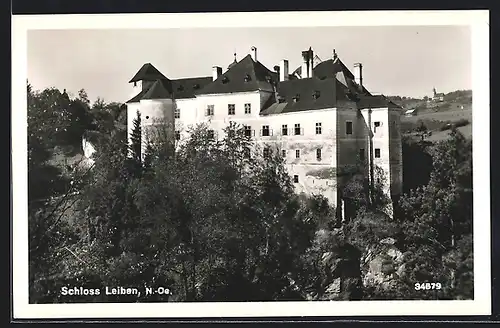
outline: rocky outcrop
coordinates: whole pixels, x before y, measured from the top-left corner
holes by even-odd
[[[398,284],[399,279],[404,277],[405,267],[405,262],[404,255],[395,245],[397,241],[393,238],[385,238],[379,242],[379,243],[368,248],[363,257],[361,262],[363,278],[363,286],[368,289],[385,290],[394,290]]]
[[[308,287],[299,285],[290,278],[290,285],[302,295],[306,300],[350,300],[373,299],[384,299],[384,297],[392,297],[401,284],[401,280],[405,275],[405,256],[397,246],[396,239],[391,237],[385,238],[361,251],[358,247],[346,241],[343,235],[342,229],[336,229],[332,231],[321,230],[316,233],[314,244],[312,248],[313,252],[307,255],[315,259],[313,265],[316,269],[317,276],[309,281],[316,281]]]
[[[321,260],[325,271],[325,278],[323,282],[323,292],[319,296],[319,300],[354,300],[361,299],[362,295],[362,284],[360,266],[360,254],[357,248],[349,244],[345,244],[340,246],[337,252],[330,252],[324,253]]]

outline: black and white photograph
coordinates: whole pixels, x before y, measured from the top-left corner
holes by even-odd
[[[27,16],[13,17],[13,242],[14,316],[24,317],[212,317],[490,314],[489,86],[488,11],[432,12],[233,13]]]

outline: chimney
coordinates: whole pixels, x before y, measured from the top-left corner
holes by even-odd
[[[308,77],[312,78],[313,77],[314,59],[314,55],[313,51],[310,46],[309,51],[309,56]]]
[[[213,81],[217,80],[222,74],[222,67],[217,66],[213,66]]]
[[[302,51],[303,62],[301,68],[301,78],[305,78],[309,77],[308,75],[309,71],[309,67],[308,69],[309,64],[308,51]]]
[[[289,78],[289,64],[288,60],[284,59],[280,61],[279,77],[280,81],[287,81]]]
[[[354,69],[353,74],[355,78],[355,82],[361,87],[363,86],[362,67],[362,64],[360,63],[355,63],[354,65]]]
[[[251,51],[251,56],[254,62],[257,62],[257,48],[254,46],[252,46]]]

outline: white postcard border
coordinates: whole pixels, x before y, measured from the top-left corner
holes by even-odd
[[[16,15],[12,17],[12,124],[13,246],[13,315],[15,319],[32,318],[183,318],[228,317],[344,316],[419,315],[429,316],[438,315],[491,315],[490,201],[489,120],[490,107],[489,64],[489,12],[484,10],[464,10],[460,11],[392,11],[352,12],[305,12],[154,14],[74,15]],[[195,303],[144,303],[48,304],[28,304],[28,235],[27,212],[27,112],[26,108],[27,52],[27,30],[39,29],[107,29],[237,27],[302,27],[325,26],[383,26],[459,25],[470,26],[472,42],[473,116],[473,185],[476,192],[473,199],[474,211],[473,233],[474,237],[474,300],[456,301],[361,301],[267,302]]]

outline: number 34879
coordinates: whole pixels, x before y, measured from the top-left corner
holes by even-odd
[[[416,291],[417,290],[439,290],[442,288],[442,284],[438,282],[424,282],[422,283],[415,283],[414,287]]]

